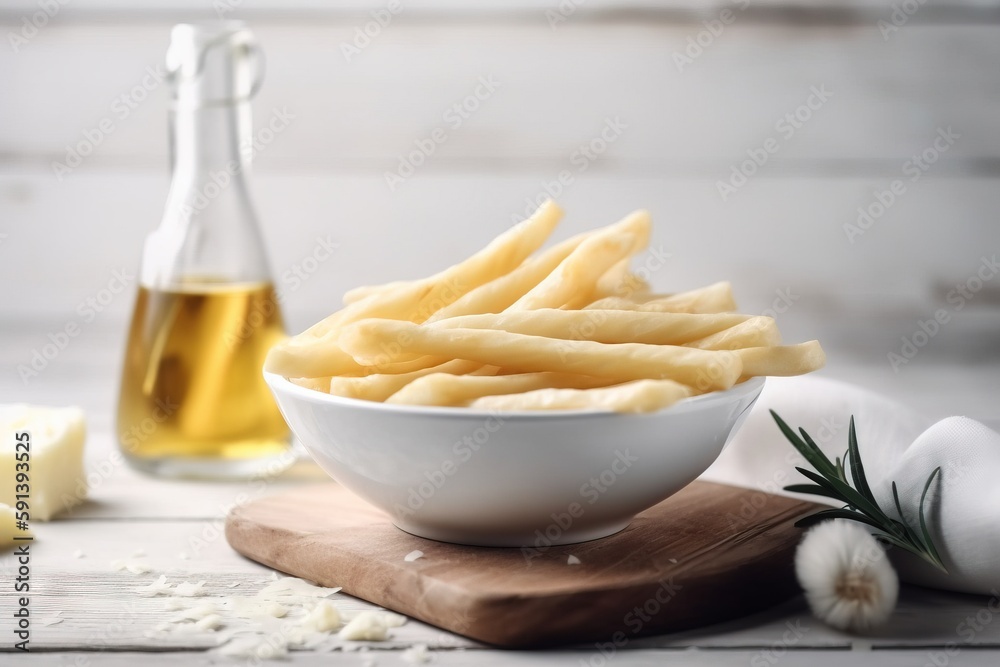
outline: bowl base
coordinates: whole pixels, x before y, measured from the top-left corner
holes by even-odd
[[[564,530],[552,523],[545,529],[536,530],[533,534],[492,532],[473,533],[465,529],[450,529],[446,527],[428,526],[393,520],[395,527],[407,533],[430,540],[460,545],[481,547],[521,548],[540,553],[553,546],[562,546],[587,542],[611,536],[627,528],[634,517],[629,517],[627,520],[576,529]]]

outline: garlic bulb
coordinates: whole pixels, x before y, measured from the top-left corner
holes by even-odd
[[[851,521],[835,520],[822,522],[809,530],[798,547],[795,560],[796,575],[814,615],[821,620],[837,629],[863,632],[879,626],[889,618],[896,604],[899,586],[897,576],[883,548],[863,526]]]

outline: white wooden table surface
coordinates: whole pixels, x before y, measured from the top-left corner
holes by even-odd
[[[141,598],[134,590],[165,574],[170,582],[206,580],[211,596],[251,596],[270,581],[271,571],[238,555],[229,548],[221,532],[223,514],[242,493],[252,498],[325,478],[310,462],[301,462],[279,478],[266,482],[211,483],[156,480],[111,462],[114,443],[111,428],[122,332],[106,331],[70,347],[38,380],[24,386],[12,372],[0,374],[0,396],[4,402],[13,400],[82,405],[88,414],[87,465],[93,474],[89,501],[69,515],[51,523],[34,525],[37,539],[32,547],[31,654],[12,654],[12,625],[14,560],[9,552],[0,556],[0,664],[67,666],[165,664],[257,664],[213,654],[225,631],[161,635],[151,631],[172,615],[164,598]],[[767,612],[715,627],[634,641],[608,660],[592,645],[545,652],[501,652],[412,620],[392,632],[390,641],[359,645],[332,640],[316,651],[292,651],[287,660],[294,664],[407,665],[406,647],[426,643],[435,665],[660,665],[842,665],[846,661],[884,665],[996,665],[1000,660],[1000,616],[990,610],[990,599],[906,587],[890,625],[876,635],[860,638],[833,631],[813,619],[800,598]],[[981,388],[996,377],[997,367],[938,366],[923,376],[897,383],[896,389],[911,386],[910,403],[928,407],[936,394],[938,410],[955,413],[960,405],[974,406],[967,412],[1000,427],[989,401],[976,401]],[[0,332],[0,360],[10,370],[23,346],[23,336],[42,325],[23,324]],[[112,570],[112,560],[127,559],[140,548],[153,571],[140,575]],[[854,378],[879,387],[878,376],[860,365],[833,364],[829,375]],[[343,610],[370,608],[367,603],[338,593],[331,598]],[[977,619],[978,631],[967,632],[969,617]]]
[[[677,0],[405,1],[407,10],[353,63],[337,50],[384,0],[225,0],[253,24],[269,56],[269,79],[255,105],[259,128],[274,107],[295,112],[295,124],[255,160],[255,189],[276,277],[308,256],[318,237],[332,233],[342,249],[303,286],[285,284],[288,323],[299,330],[327,312],[331,296],[359,283],[423,275],[470,253],[503,229],[606,121],[621,115],[630,129],[560,197],[578,226],[610,222],[637,205],[652,209],[658,222],[655,243],[674,255],[655,282],[681,288],[732,278],[746,312],[761,312],[782,289],[800,296],[778,320],[789,341],[821,337],[831,359],[825,375],[859,382],[938,417],[962,413],[1000,427],[997,281],[993,281],[907,366],[894,373],[885,358],[964,281],[998,248],[1000,77],[1000,13],[994,0],[763,0],[756,2]],[[164,573],[171,582],[207,580],[211,595],[251,595],[269,581],[270,571],[233,553],[220,533],[225,510],[242,494],[261,495],[325,477],[305,462],[267,485],[159,481],[114,464],[113,417],[125,324],[134,284],[28,384],[16,372],[51,333],[79,320],[76,305],[105,287],[112,269],[134,270],[142,237],[157,223],[166,193],[166,86],[160,86],[126,119],[111,114],[108,107],[161,61],[172,22],[216,17],[215,2],[196,0],[74,0],[20,50],[7,48],[7,35],[46,2],[13,0],[0,3],[0,88],[6,93],[0,110],[0,401],[83,406],[88,416],[87,464],[95,480],[88,503],[55,522],[34,525],[31,654],[12,654],[13,559],[0,553],[0,663],[59,667],[242,664],[212,653],[222,633],[146,636],[169,615],[164,598],[141,598],[133,591]],[[292,651],[290,664],[406,665],[405,648],[422,642],[441,665],[810,665],[959,666],[1000,664],[1000,621],[987,599],[905,587],[893,622],[876,636],[851,637],[815,623],[801,599],[728,625],[634,641],[610,658],[589,645],[542,653],[496,651],[412,620],[363,652],[334,642],[319,652]],[[496,75],[504,88],[450,137],[412,182],[390,193],[383,175],[484,75]],[[836,96],[732,201],[721,201],[716,184],[819,84]],[[842,230],[942,128],[954,126],[963,137],[862,240],[849,241]],[[674,59],[722,10],[747,5],[731,28],[689,68],[679,71]],[[72,175],[58,179],[50,166],[108,117],[117,128]],[[154,571],[143,575],[114,571],[110,563],[143,548]],[[899,30],[883,36],[878,27],[898,3],[919,7]],[[553,28],[545,12],[571,4],[569,20]],[[332,600],[345,611],[371,606],[338,594]]]

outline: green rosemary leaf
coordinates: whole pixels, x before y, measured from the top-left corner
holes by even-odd
[[[840,500],[840,496],[835,491],[819,485],[807,484],[798,484],[784,487],[783,490],[792,493],[798,493],[825,496],[836,500]]]
[[[823,510],[802,519],[797,522],[794,526],[801,527],[807,527],[815,524],[827,519],[844,519],[861,522],[881,531],[881,526],[876,522],[864,515],[853,511],[840,508],[831,508],[833,509]]]
[[[934,545],[925,520],[925,500],[933,480],[941,474],[941,468],[937,467],[928,478],[921,495],[919,506],[919,524],[923,537],[927,551],[941,568],[944,569],[941,559]]]
[[[807,462],[823,475],[827,476],[834,471],[832,464],[815,443],[810,444],[804,441],[772,410],[771,414],[785,436],[805,458]]]
[[[814,472],[800,468],[796,468],[799,472],[818,485],[830,488],[838,494],[838,498],[846,504],[859,510],[876,520],[887,519],[878,507],[877,503],[872,499],[864,498],[846,483],[838,478],[825,478]]]
[[[900,502],[896,483],[893,481],[891,485],[894,503],[899,517],[899,521],[893,521],[893,525],[898,529],[892,533],[898,537],[901,533],[905,537],[924,548],[927,548],[920,537],[907,523]]]
[[[849,423],[848,449],[851,473],[854,487],[860,494],[871,499],[873,495],[866,478],[859,450],[855,425],[854,417],[852,416]]]
[[[914,547],[913,543],[905,539],[902,539],[884,532],[881,532],[875,536],[881,540],[889,543],[904,550],[914,554],[925,560],[927,559],[926,553],[919,549]]]
[[[797,434],[773,409],[771,413],[781,432],[815,470],[799,467],[795,469],[814,484],[794,484],[784,488],[790,492],[811,494],[836,500],[845,506],[823,510],[800,520],[795,526],[808,526],[827,519],[842,519],[860,522],[875,529],[877,538],[886,543],[913,553],[940,570],[946,572],[927,525],[925,504],[930,487],[936,477],[942,473],[940,468],[934,469],[924,486],[919,505],[919,530],[910,526],[903,514],[896,484],[892,483],[893,501],[900,520],[888,516],[874,497],[864,469],[853,416],[850,420],[847,451],[842,459],[838,456],[833,463],[803,428]],[[850,465],[850,480],[846,476],[845,463]]]

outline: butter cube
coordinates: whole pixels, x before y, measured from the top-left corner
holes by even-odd
[[[87,486],[83,463],[83,451],[85,436],[85,421],[83,411],[76,407],[60,408],[15,404],[0,406],[0,502],[15,508],[18,494],[28,489],[30,521],[47,521],[57,514],[83,501],[86,496]],[[27,473],[27,480],[18,481],[18,473]],[[28,439],[18,435],[28,432]]]

